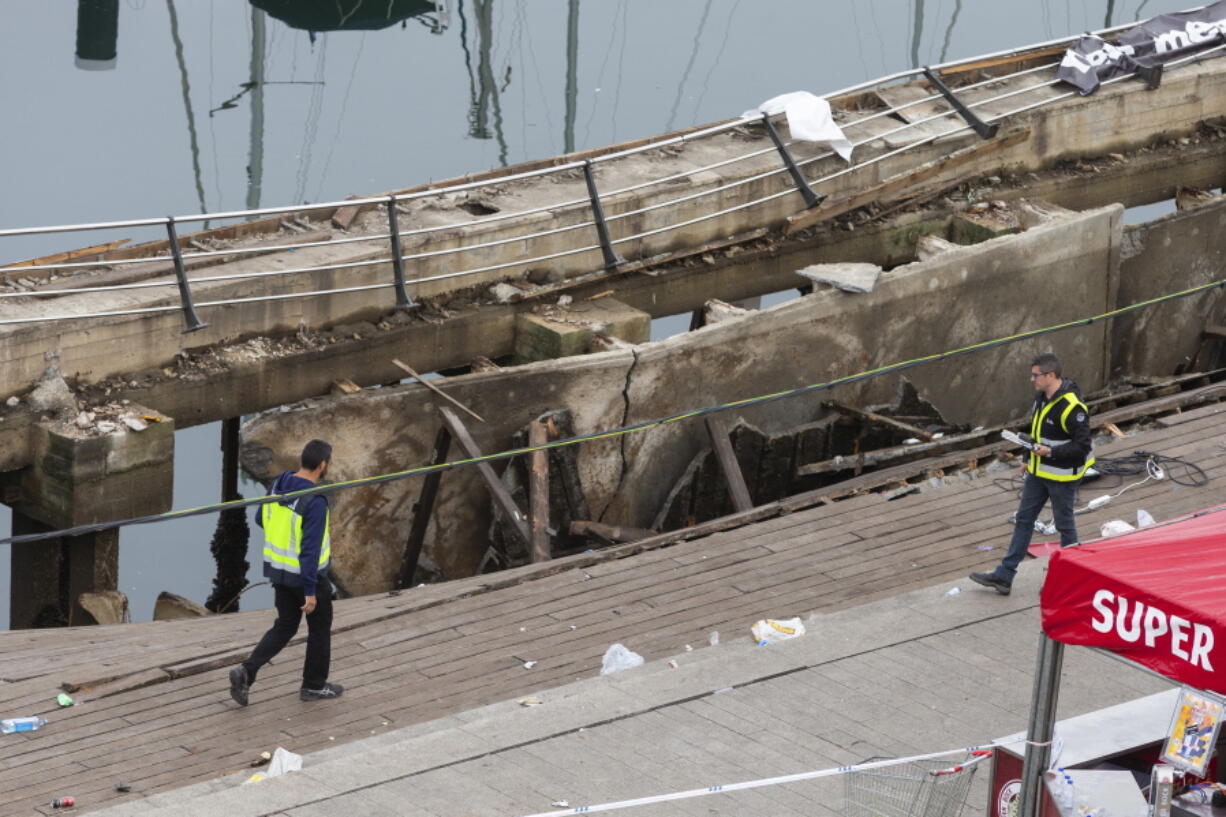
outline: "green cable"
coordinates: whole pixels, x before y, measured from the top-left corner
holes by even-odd
[[[553,441],[536,446],[523,447],[435,465],[426,465],[380,475],[357,478],[288,493],[222,502],[112,522],[83,525],[61,530],[0,538],[0,544],[25,543],[134,525],[158,522],[318,494],[327,494],[351,488],[374,485],[523,455],[593,441],[614,438],[644,430],[723,411],[768,403],[862,381],[911,368],[985,350],[1068,329],[1089,325],[1226,285],[1223,279],[1162,295],[1091,316],[979,342],[954,349],[893,363],[823,382],[686,411],[629,425]]]

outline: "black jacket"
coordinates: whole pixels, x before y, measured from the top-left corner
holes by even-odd
[[[1060,417],[1066,413],[1061,406],[1054,406],[1045,419],[1040,433],[1041,439],[1055,442],[1047,443],[1053,451],[1048,457],[1041,457],[1042,462],[1061,468],[1079,468],[1092,453],[1092,434],[1089,421],[1089,412],[1085,409],[1077,383],[1068,377],[1062,379],[1061,387],[1049,400],[1041,391],[1036,393],[1031,415],[1032,419],[1049,403],[1064,399],[1063,395],[1071,393],[1082,405],[1068,412],[1062,424]]]

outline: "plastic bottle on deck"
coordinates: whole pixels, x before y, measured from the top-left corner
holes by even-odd
[[[48,721],[40,717],[26,717],[22,718],[15,718],[0,720],[0,733],[7,734],[17,732],[33,731],[47,725]]]

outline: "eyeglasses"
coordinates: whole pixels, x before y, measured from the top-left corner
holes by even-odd
[[[1046,374],[1050,374],[1047,372],[1031,372],[1028,377],[1032,380],[1036,380]]]

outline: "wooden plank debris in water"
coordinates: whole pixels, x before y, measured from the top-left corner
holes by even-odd
[[[418,502],[413,505],[413,516],[409,534],[407,538],[396,587],[401,589],[412,586],[443,471],[431,471],[424,479]],[[451,432],[444,426],[439,429],[430,457],[429,465],[434,466],[443,464],[447,459],[451,441]]]
[[[539,448],[530,454],[530,484],[529,488],[531,541],[530,553],[532,562],[539,562],[549,560],[551,553],[549,530],[550,512],[548,450]],[[548,431],[546,425],[539,421],[530,421],[529,426],[528,444],[533,447],[544,446],[548,441]]]
[[[706,426],[733,505],[736,511],[745,511],[751,509],[753,505],[746,483],[733,449],[727,428],[722,419],[716,415],[707,415],[705,419]]]
[[[510,522],[513,529],[518,534],[525,546],[530,546],[532,539],[524,515],[508,492],[506,487],[495,473],[489,462],[479,462],[476,466],[487,485],[496,505]],[[475,459],[481,458],[483,454],[462,422],[455,413],[446,407],[439,407],[439,412],[448,429],[458,442],[468,458]]]
[[[948,171],[988,155],[1028,140],[1031,132],[1029,128],[1019,128],[989,141],[978,143],[889,178],[879,184],[860,191],[825,201],[817,207],[790,217],[784,230],[788,235],[816,224],[870,204],[889,202],[904,191],[918,184],[938,177]]]

